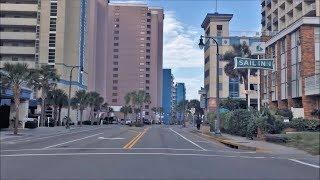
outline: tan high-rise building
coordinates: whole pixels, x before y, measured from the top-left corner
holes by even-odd
[[[261,0],[262,16],[262,32],[266,35],[265,39],[266,43],[266,57],[275,59],[275,71],[262,71],[261,82],[261,94],[262,102],[274,108],[285,109],[291,109],[295,116],[301,116],[307,118],[320,118],[319,116],[314,114],[320,107],[320,42],[320,0]]]
[[[1,42],[0,51],[0,69],[5,62],[14,63],[19,62],[27,63],[30,68],[36,68],[42,65],[48,64],[56,68],[61,79],[58,83],[58,87],[64,90],[68,94],[69,78],[72,66],[80,66],[73,70],[72,79],[72,87],[71,96],[76,90],[83,89],[87,89],[87,73],[88,75],[86,48],[87,40],[88,4],[88,0],[1,0],[0,7],[1,11],[0,24],[0,38]],[[73,120],[77,119],[75,110],[71,115]],[[86,73],[82,74],[80,72],[81,66]],[[62,117],[66,112],[62,111]],[[38,98],[35,96],[32,98]]]
[[[36,54],[37,52],[36,61],[40,64],[48,64],[54,66],[62,77],[59,83],[59,87],[67,90],[69,83],[69,78],[71,67],[66,66],[81,66],[87,73],[86,51],[87,33],[87,9],[88,4],[86,0],[41,0],[39,18],[40,20],[39,47],[36,46]],[[72,76],[72,92],[79,89],[86,89],[87,84],[86,73],[80,74],[80,68],[74,68]]]
[[[36,35],[38,4],[38,0],[9,0],[5,1],[1,1],[0,6],[1,13],[0,22],[0,42],[1,40],[0,49],[0,69],[4,63],[9,62],[15,63],[18,62],[24,62],[28,64],[30,68],[35,67],[35,49]]]
[[[215,43],[210,40],[206,39],[206,42],[204,50],[204,85],[206,104],[206,109],[209,111],[214,111],[216,108],[216,97],[217,89],[219,89],[219,97],[222,99],[229,98],[233,98],[246,99],[246,93],[244,83],[242,84],[240,83],[239,78],[231,78],[225,73],[224,68],[228,62],[220,58],[219,65],[219,88],[216,83],[217,67],[217,48]],[[219,53],[221,58],[227,52],[233,50],[233,46],[241,45],[241,44],[245,43],[250,46],[251,44],[260,40],[260,37],[256,36],[251,36],[251,37],[239,35],[230,35],[230,31],[229,24],[233,16],[233,14],[208,13],[205,18],[201,26],[203,29],[206,37],[209,36],[214,38],[218,42],[219,46]],[[252,85],[253,86],[257,85],[259,78],[255,78],[253,75],[250,77]],[[254,100],[251,104],[257,105],[258,96],[253,96],[255,97],[250,97]]]

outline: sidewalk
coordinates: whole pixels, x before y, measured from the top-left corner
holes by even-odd
[[[245,137],[236,136],[228,134],[223,133],[221,137],[209,134],[209,127],[207,126],[202,126],[201,130],[199,131],[198,131],[193,127],[190,128],[190,131],[195,132],[203,136],[205,136],[219,142],[231,147],[246,150],[252,150],[258,152],[266,153],[270,153],[280,155],[311,155],[306,152],[295,148],[289,147],[284,146],[260,140],[250,140]]]

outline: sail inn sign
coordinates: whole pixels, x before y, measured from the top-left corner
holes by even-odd
[[[254,59],[238,57],[235,57],[234,60],[234,64],[235,64],[234,68],[237,69],[237,68],[254,69],[264,69],[273,70],[274,68],[273,59]]]

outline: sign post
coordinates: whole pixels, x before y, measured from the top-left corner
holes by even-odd
[[[250,88],[250,69],[258,69],[258,74],[260,78],[260,70],[262,69],[269,70],[273,70],[274,68],[274,64],[273,59],[260,59],[259,54],[254,54],[258,56],[258,58],[257,59],[253,59],[240,57],[235,57],[234,60],[235,69],[248,69],[248,85],[247,87],[249,93]],[[258,110],[260,110],[260,79],[258,85],[257,89],[258,95],[257,101]],[[248,109],[250,106],[250,94],[248,93]],[[259,49],[258,47],[257,49]]]

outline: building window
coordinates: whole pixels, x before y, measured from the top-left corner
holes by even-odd
[[[151,25],[147,25],[147,28],[151,28]]]
[[[221,68],[219,68],[219,74],[220,76],[223,75],[223,69]]]
[[[146,80],[146,84],[150,84],[150,80]]]
[[[114,46],[118,46],[120,44],[118,43],[114,43]]]
[[[147,19],[147,22],[151,22],[151,19]]]
[[[217,36],[222,36],[222,25],[217,25]]]
[[[116,78],[118,77],[118,74],[113,74],[113,77]]]
[[[118,90],[117,86],[113,86],[113,90]]]
[[[150,74],[146,74],[146,77],[150,77]]]
[[[113,71],[118,71],[118,68],[113,68]]]
[[[115,24],[115,28],[119,28],[119,24]]]
[[[118,57],[118,55],[113,55],[113,58],[117,59]]]
[[[223,87],[223,84],[221,83],[219,83],[219,91],[222,91]]]
[[[115,22],[119,22],[119,18],[115,18]]]
[[[119,34],[119,32],[120,31],[116,30],[115,29],[114,34]]]
[[[149,47],[150,47],[150,43],[146,43],[146,46]]]
[[[114,60],[113,65],[118,65],[118,63],[119,62],[115,61]]]
[[[148,49],[147,48],[146,53],[150,53],[150,49]]]
[[[112,99],[112,102],[115,103],[117,102],[117,99]]]
[[[147,31],[147,34],[151,34],[151,31]]]
[[[118,80],[113,80],[113,84],[118,84]]]
[[[114,49],[113,52],[119,52],[119,49]]]
[[[145,112],[145,115],[149,115],[149,112]]]
[[[146,90],[149,90],[151,88],[148,86],[146,86]]]
[[[148,37],[145,39],[149,40],[152,38]]]
[[[147,54],[146,59],[150,59],[150,56],[148,55]]]
[[[146,65],[150,65],[150,62],[146,62]]]
[[[112,93],[112,96],[117,96],[117,93]]]
[[[114,40],[119,40],[119,37],[114,37]]]
[[[151,16],[151,13],[149,12],[148,11],[147,16]]]
[[[150,68],[146,68],[146,71],[150,71]]]
[[[205,71],[205,75],[204,75],[206,79],[208,77],[210,72],[209,73],[209,69]]]
[[[145,105],[145,109],[149,109],[149,105]]]

